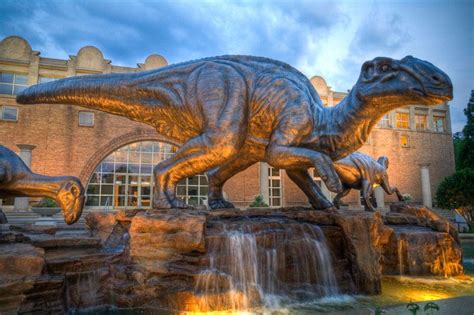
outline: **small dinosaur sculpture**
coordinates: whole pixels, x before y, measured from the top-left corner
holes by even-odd
[[[81,216],[85,200],[84,189],[78,178],[69,176],[54,177],[37,174],[32,172],[19,156],[4,146],[0,145],[0,198],[11,197],[49,197],[55,199],[59,206],[62,208],[64,217],[67,224],[74,224]]]
[[[153,126],[159,134],[183,144],[175,154],[154,168],[155,184],[153,198],[153,208],[188,207],[183,201],[175,197],[175,186],[181,179],[208,171],[209,185],[208,203],[211,208],[231,208],[232,204],[223,198],[222,187],[229,178],[259,161],[266,161],[273,167],[286,170],[290,178],[302,189],[315,209],[326,209],[332,207],[306,169],[314,166],[330,191],[341,192],[342,187],[332,162],[347,156],[362,146],[371,130],[386,112],[410,104],[436,105],[452,99],[452,85],[448,76],[430,63],[408,56],[401,60],[379,57],[364,63],[358,81],[348,95],[336,107],[324,107],[317,93],[307,78],[288,64],[270,59],[250,56],[222,56],[181,63],[153,70],[136,73],[121,73],[72,77],[29,87],[17,96],[17,102],[24,104],[42,103],[73,104],[118,115]]]
[[[376,161],[368,155],[359,152],[355,152],[350,155],[334,163],[335,169],[342,183],[343,191],[337,194],[332,203],[338,208],[340,208],[340,200],[349,193],[351,189],[361,190],[365,209],[369,211],[374,211],[375,208],[370,199],[376,187],[381,186],[387,194],[391,195],[391,194],[395,193],[400,201],[404,199],[397,187],[390,187],[388,179],[387,169],[389,165],[388,157],[382,156]]]

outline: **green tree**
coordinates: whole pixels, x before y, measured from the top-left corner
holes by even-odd
[[[454,209],[462,216],[463,216],[470,228],[474,228],[474,169],[465,168],[446,178],[440,184],[436,193],[436,199],[440,207],[450,209]]]
[[[459,169],[470,168],[474,168],[474,89],[471,92],[471,97],[466,108],[464,109],[464,113],[467,119],[467,122],[462,132],[462,143],[460,148],[459,157]]]
[[[463,129],[462,133],[457,133],[453,136],[454,150],[456,162],[456,173],[451,176],[445,178],[440,184],[436,193],[436,198],[437,202],[440,207],[454,210],[464,217],[471,230],[474,229],[474,90],[472,90],[470,99],[467,106],[464,110],[467,119],[467,123]]]

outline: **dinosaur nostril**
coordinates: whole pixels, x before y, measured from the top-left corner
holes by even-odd
[[[441,82],[441,78],[437,75],[432,75],[432,77],[431,77],[433,81],[437,84],[440,84]]]

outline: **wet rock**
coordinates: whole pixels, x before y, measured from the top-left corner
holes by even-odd
[[[7,312],[16,313],[25,299],[25,293],[32,288],[36,280],[41,274],[44,264],[44,251],[28,244],[18,243],[0,244],[0,312]]]
[[[29,234],[47,234],[52,235],[56,234],[57,230],[57,226],[41,225],[30,224],[28,225],[12,225],[10,226],[10,230]]]
[[[383,234],[384,227],[381,215],[377,212],[372,212],[348,210],[340,210],[336,212],[335,219],[336,224],[342,229],[345,241],[346,250],[348,251],[347,256],[351,265],[351,273],[354,280],[355,286],[360,293],[371,294],[377,294],[381,292],[381,281],[382,272],[380,264],[380,260],[381,254],[378,245],[380,235]]]
[[[456,228],[453,223],[426,207],[407,203],[397,203],[390,205],[390,212],[394,213],[398,213],[403,215],[415,217],[417,218],[417,225],[429,227],[434,230],[440,232],[444,232],[449,233],[459,244],[459,236]]]
[[[44,248],[54,248],[67,247],[71,248],[86,247],[88,248],[93,247],[100,247],[101,240],[97,237],[78,237],[73,235],[71,236],[62,236],[56,237],[37,235],[30,235],[31,242],[34,246]]]
[[[361,294],[375,294],[380,292],[381,274],[454,275],[462,273],[460,247],[448,223],[425,209],[419,209],[412,205],[403,205],[382,217],[379,213],[352,210],[325,212],[302,208],[288,208],[276,209],[264,208],[243,210],[225,209],[212,211],[171,209],[146,211],[138,209],[105,213],[94,212],[85,217],[89,233],[75,232],[71,234],[50,235],[43,233],[28,233],[27,244],[21,244],[20,231],[2,228],[0,235],[0,253],[11,253],[3,257],[4,265],[10,256],[39,257],[41,268],[33,270],[18,265],[22,260],[15,260],[14,269],[23,270],[10,280],[3,278],[4,271],[0,260],[0,311],[33,313],[47,310],[53,313],[65,313],[74,309],[107,304],[122,307],[139,307],[164,308],[183,311],[235,309],[251,309],[263,301],[262,291],[282,294],[297,300],[310,300],[332,292]],[[12,246],[9,252],[3,246]],[[252,282],[252,276],[261,283]]]
[[[85,217],[86,225],[89,230],[93,236],[100,238],[102,243],[105,243],[112,233],[114,228],[117,223],[116,217],[118,216],[114,213],[108,212],[100,212],[91,212]]]
[[[199,213],[189,212],[185,212],[181,210],[172,209],[168,211],[152,211],[137,214],[132,220],[129,231],[130,239],[130,257],[135,261],[140,263],[147,270],[160,273],[166,273],[170,262],[183,260],[185,254],[205,251],[205,228],[206,216]]]

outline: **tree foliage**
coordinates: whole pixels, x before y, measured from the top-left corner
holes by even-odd
[[[454,148],[456,163],[456,173],[451,176],[445,178],[440,184],[436,193],[436,199],[439,206],[444,208],[455,209],[466,221],[471,228],[474,228],[474,89],[471,93],[471,97],[467,106],[464,110],[467,120],[467,122],[461,133],[456,133],[453,137]]]
[[[466,114],[467,122],[462,132],[462,140],[460,148],[459,157],[459,169],[470,168],[474,169],[474,91],[471,91],[471,97],[467,106],[464,110],[465,116]]]
[[[474,226],[473,218],[474,212],[474,169],[465,168],[444,179],[439,186],[436,195],[436,199],[440,207],[447,208],[456,209],[457,212],[465,218],[470,227]]]

